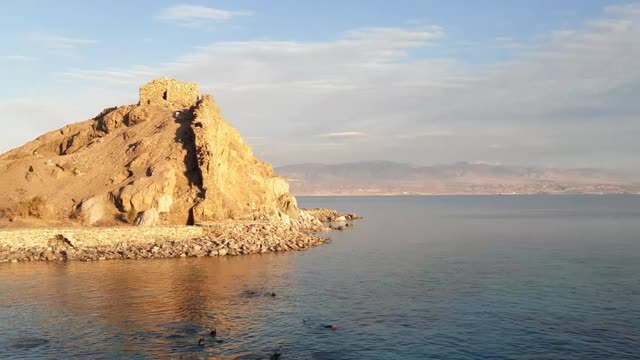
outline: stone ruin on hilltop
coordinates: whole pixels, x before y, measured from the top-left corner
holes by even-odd
[[[200,89],[198,84],[178,81],[166,78],[153,80],[140,88],[140,105],[144,104],[148,105],[161,103],[166,101],[178,108],[190,108],[196,105],[200,95]]]

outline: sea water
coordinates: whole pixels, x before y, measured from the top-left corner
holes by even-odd
[[[122,359],[188,358],[267,359],[277,351],[285,359],[640,359],[640,196],[462,196],[458,197],[381,197],[299,198],[300,206],[336,208],[365,216],[351,230],[331,233],[332,243],[306,251],[233,257],[122,261],[0,264],[0,359],[60,359],[65,358]],[[215,338],[206,334],[212,326],[218,330]],[[204,334],[204,346],[197,344]]]

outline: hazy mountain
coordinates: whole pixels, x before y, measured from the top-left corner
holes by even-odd
[[[400,194],[521,194],[594,193],[640,193],[640,182],[638,178],[620,171],[586,168],[566,169],[513,166],[463,162],[428,166],[415,166],[408,164],[382,161],[328,165],[324,164],[299,164],[283,166],[276,169],[277,173],[289,179],[293,193],[299,195],[377,195]]]

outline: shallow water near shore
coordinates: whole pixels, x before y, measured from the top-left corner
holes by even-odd
[[[457,197],[299,198],[302,207],[324,207],[357,213],[366,217],[348,231],[330,233],[333,243],[305,251],[232,257],[53,263],[0,264],[0,359],[110,358],[115,359],[194,358],[265,359],[281,346],[283,359],[640,359],[640,196],[463,196]],[[205,336],[205,346],[198,346],[198,340],[212,325],[218,329],[216,338]],[[336,324],[335,332],[324,326]]]

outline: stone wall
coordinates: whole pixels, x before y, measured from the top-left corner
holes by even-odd
[[[277,221],[226,221],[208,224],[204,226],[170,226],[151,228],[116,227],[106,228],[51,228],[8,230],[0,230],[0,263],[30,261],[57,261],[78,260],[83,261],[129,259],[168,258],[260,254],[268,252],[297,251],[326,243],[327,239],[315,233],[330,231],[322,223],[305,212],[300,212],[299,220]]]
[[[147,104],[158,103],[163,101],[167,101],[172,104],[177,108],[190,108],[197,104],[200,93],[199,85],[194,83],[180,82],[175,80],[163,78],[165,79],[157,79],[150,82],[140,88],[140,104]]]
[[[201,237],[206,234],[205,228],[194,226],[161,226],[148,228],[134,227],[88,228],[56,228],[34,229],[0,230],[0,244],[17,248],[24,248],[47,247],[50,240],[61,236],[77,247],[107,246],[125,242],[142,244],[147,243],[152,243],[160,241],[185,240]]]

